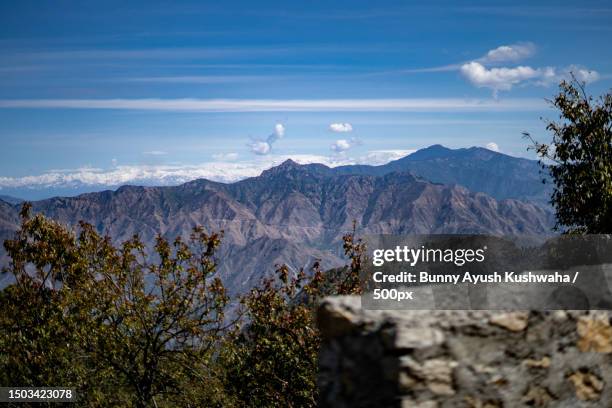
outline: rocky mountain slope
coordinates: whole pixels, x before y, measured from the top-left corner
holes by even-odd
[[[343,174],[321,165],[299,165],[289,160],[279,166],[263,172],[260,176],[229,184],[198,180],[174,187],[146,187],[124,186],[115,191],[91,193],[69,198],[54,198],[33,203],[33,209],[63,223],[75,226],[79,220],[87,221],[119,243],[137,233],[151,246],[158,231],[169,238],[179,235],[188,236],[191,226],[200,225],[211,231],[224,230],[224,240],[219,254],[220,272],[233,290],[242,291],[256,284],[263,275],[273,272],[275,264],[286,263],[293,268],[306,267],[315,259],[321,259],[325,268],[343,264],[341,236],[351,230],[354,219],[357,223],[358,234],[377,233],[407,234],[422,233],[536,234],[549,231],[553,221],[550,211],[533,203],[509,199],[499,201],[486,194],[472,192],[461,186],[432,183],[405,172],[393,172],[381,175]],[[0,239],[6,238],[17,227],[19,206],[0,202]]]

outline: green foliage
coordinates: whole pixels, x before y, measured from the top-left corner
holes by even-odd
[[[102,362],[119,374],[118,384],[128,384],[136,396],[138,405],[145,406],[156,397],[171,401],[181,402],[185,380],[211,377],[206,367],[223,328],[223,312],[228,299],[221,281],[217,278],[211,278],[215,265],[212,259],[215,249],[219,244],[219,236],[206,234],[198,227],[191,235],[190,245],[177,238],[172,246],[159,236],[155,250],[160,262],[148,265],[142,243],[135,237],[124,244],[115,270],[102,272],[100,280],[98,297],[104,322],[92,348],[96,360]],[[197,249],[195,253],[189,247]]]
[[[552,133],[552,140],[549,145],[535,141],[528,133],[524,135],[532,141],[531,147],[542,158],[543,167],[550,173],[554,186],[551,202],[557,213],[557,228],[570,233],[612,233],[612,94],[608,93],[597,101],[586,94],[583,84],[574,79],[570,82],[563,81],[560,85],[560,93],[551,101],[553,106],[559,110],[561,122],[548,122],[546,129]]]
[[[351,234],[344,237],[344,248],[351,261],[349,266],[324,275],[317,261],[309,274],[302,270],[294,277],[286,266],[279,266],[276,278],[265,280],[241,299],[240,320],[230,324],[224,314],[230,300],[221,281],[215,274],[215,252],[221,241],[220,234],[207,234],[199,227],[194,229],[188,242],[178,238],[172,243],[158,236],[153,253],[149,255],[137,235],[117,248],[108,237],[100,236],[90,224],[81,223],[76,234],[41,215],[31,216],[27,203],[22,209],[22,225],[14,238],[3,243],[12,262],[4,272],[13,275],[14,283],[0,293],[0,386],[68,386],[77,388],[79,405],[94,407],[118,406],[135,407],[223,407],[230,406],[301,407],[316,406],[317,361],[320,339],[314,316],[317,303],[325,294],[360,294],[362,284],[360,274],[366,247]]]
[[[12,260],[9,271],[14,276],[15,284],[5,289],[0,295],[0,307],[3,312],[0,318],[0,341],[3,352],[1,359],[1,381],[3,385],[34,386],[48,384],[79,384],[79,391],[92,390],[98,382],[99,372],[92,368],[82,346],[84,336],[92,331],[93,320],[87,315],[93,304],[91,285],[86,276],[85,254],[94,254],[96,244],[89,239],[88,231],[84,231],[80,245],[71,233],[59,225],[40,216],[29,219],[29,208],[26,204],[22,213],[23,223],[15,238],[5,242],[5,247]],[[93,271],[102,263],[95,265],[93,261],[90,265]]]
[[[261,287],[255,288],[242,300],[246,308],[247,325],[234,342],[235,351],[228,365],[231,369],[228,381],[228,387],[234,390],[241,401],[247,406],[286,407],[306,407],[315,405],[315,396],[317,356],[319,340],[313,317],[312,303],[319,290],[319,283],[323,280],[321,271],[316,266],[312,278],[308,283],[303,270],[294,278],[290,278],[287,266],[280,266],[278,270],[278,280],[266,279]],[[305,295],[300,301],[296,301],[299,294]]]
[[[290,277],[289,269],[284,264],[277,269],[277,279],[265,279],[262,286],[253,289],[242,301],[245,307],[247,324],[233,343],[234,352],[227,364],[231,369],[228,378],[228,388],[237,395],[244,406],[264,407],[316,407],[316,380],[318,364],[318,352],[321,340],[315,321],[315,311],[317,303],[323,296],[333,294],[359,294],[363,286],[359,276],[365,256],[365,245],[359,240],[354,239],[354,233],[343,237],[345,253],[351,258],[351,265],[325,274],[320,269],[319,263],[315,262],[310,277],[302,270],[294,277]]]
[[[90,225],[82,223],[78,236],[40,215],[30,218],[28,206],[24,206],[22,226],[14,239],[5,241],[5,247],[12,261],[7,273],[14,275],[15,284],[3,291],[0,300],[3,313],[0,322],[0,343],[4,352],[0,360],[2,385],[63,386],[78,387],[81,404],[89,406],[153,406],[164,402],[168,406],[213,405],[218,397],[208,389],[194,394],[194,383],[206,382],[214,388],[215,384],[212,362],[215,348],[223,330],[224,311],[228,298],[220,280],[211,276],[215,268],[213,256],[221,238],[216,234],[208,235],[199,228],[194,229],[189,244],[178,239],[171,245],[159,236],[155,250],[157,263],[147,262],[142,243],[135,237],[116,249],[108,237],[100,237]]]

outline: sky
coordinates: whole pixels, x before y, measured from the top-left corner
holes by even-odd
[[[612,5],[603,1],[422,2],[400,1],[204,1],[184,2],[59,1],[50,2],[28,1],[0,2],[0,192],[31,199],[99,190],[125,184],[172,185],[201,177],[226,182],[257,175],[264,169],[290,158],[302,163],[319,162],[332,166],[342,164],[381,164],[436,143],[453,148],[480,146],[515,156],[534,158],[521,134],[525,130],[546,141],[545,119],[558,119],[545,98],[554,97],[559,82],[573,72],[594,96],[607,92],[612,86]]]

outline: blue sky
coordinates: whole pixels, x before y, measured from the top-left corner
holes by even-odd
[[[556,118],[543,99],[554,95],[556,84],[572,70],[589,83],[588,90],[595,95],[608,91],[612,82],[612,54],[610,50],[612,7],[606,2],[460,2],[354,1],[290,2],[253,1],[195,2],[45,2],[31,1],[0,3],[0,192],[33,198],[92,190],[124,184],[174,184],[202,176],[227,182],[255,174],[289,157],[305,162],[380,164],[436,142],[451,147],[486,146],[515,156],[528,156],[522,130],[546,138],[542,118]]]

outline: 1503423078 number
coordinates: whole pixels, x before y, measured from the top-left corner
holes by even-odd
[[[74,389],[66,387],[0,387],[0,402],[72,402],[76,401],[76,393]]]

